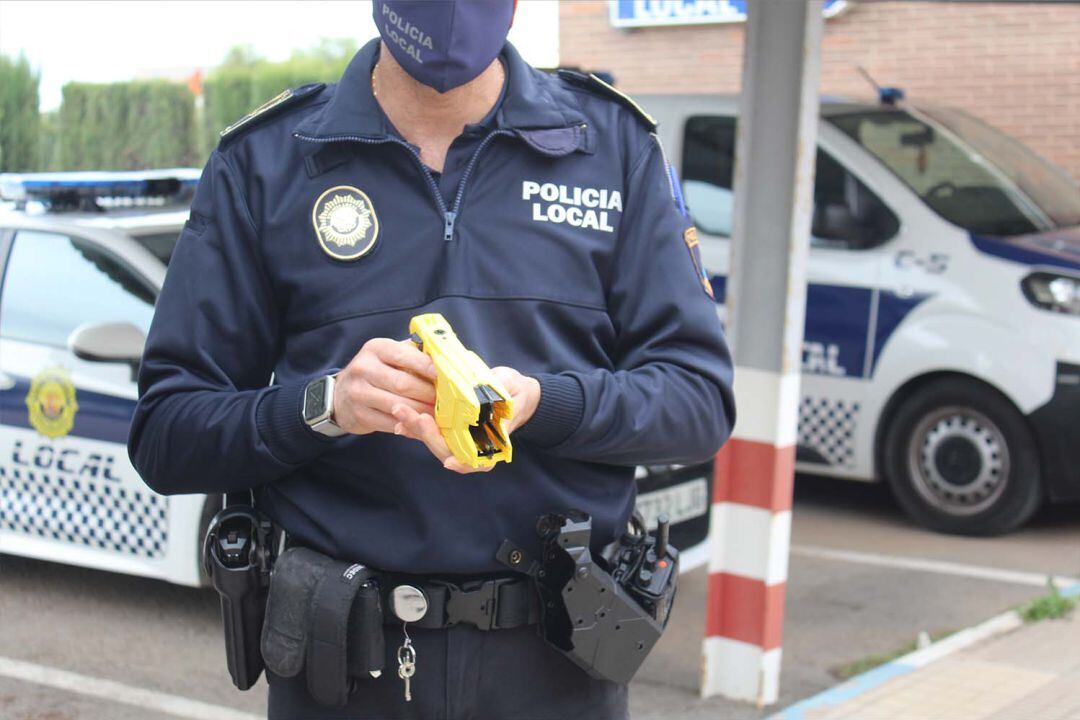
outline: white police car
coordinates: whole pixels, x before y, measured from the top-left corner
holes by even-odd
[[[998,534],[1024,523],[1043,501],[1080,501],[1080,188],[1068,176],[1010,138],[966,114],[947,108],[824,100],[822,104],[817,156],[797,456],[798,470],[863,480],[886,479],[903,508],[918,522],[938,530],[971,534]],[[661,138],[679,172],[718,300],[724,297],[731,219],[737,97],[655,96],[637,98],[659,121]]]
[[[184,169],[135,173],[63,173],[0,177],[0,199],[12,200],[0,215],[0,552],[152,577],[189,585],[201,584],[199,554],[202,535],[221,498],[200,495],[160,496],[145,486],[128,460],[126,441],[137,394],[135,373],[171,252],[188,214],[187,204],[201,171]],[[639,468],[639,507],[649,520],[664,511],[673,519],[672,542],[682,548],[699,545],[689,564],[699,563],[707,525],[709,464],[692,468]]]
[[[125,446],[137,394],[134,375],[171,249],[188,214],[186,203],[199,176],[197,169],[148,173],[69,173],[27,176],[0,176],[0,197],[16,200],[17,206],[0,213],[0,492],[0,552],[161,578],[185,584],[198,584],[197,537],[207,507],[204,496],[161,497],[147,488],[129,463]],[[98,198],[111,199],[110,207],[103,209]]]

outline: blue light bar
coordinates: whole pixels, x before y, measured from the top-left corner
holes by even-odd
[[[202,171],[194,168],[175,168],[171,169],[139,171],[91,171],[17,174],[0,174],[0,199],[24,203],[28,200],[41,200],[51,205],[55,204],[64,206],[88,204],[103,198],[171,198],[193,192]]]

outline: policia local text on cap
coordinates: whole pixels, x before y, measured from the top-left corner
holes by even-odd
[[[734,424],[730,360],[692,226],[648,115],[627,98],[590,75],[536,72],[505,39],[515,11],[512,0],[488,2],[374,2],[379,38],[362,47],[336,85],[313,84],[290,90],[227,128],[204,170],[158,302],[140,373],[140,396],[128,444],[132,460],[148,484],[158,492],[229,494],[229,509],[207,539],[209,571],[224,596],[230,672],[239,686],[249,687],[266,668],[270,718],[626,718],[627,682],[667,622],[677,569],[677,552],[633,520],[635,465],[699,462],[715,454]],[[453,457],[434,420],[435,372],[430,358],[406,338],[411,317],[441,313],[464,345],[485,361],[512,402],[513,460],[474,468]]]

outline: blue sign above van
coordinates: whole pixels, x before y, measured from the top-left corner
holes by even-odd
[[[634,27],[745,22],[747,15],[747,0],[609,0],[611,24],[616,27]],[[830,17],[841,11],[847,3],[846,0],[824,0],[824,16]]]

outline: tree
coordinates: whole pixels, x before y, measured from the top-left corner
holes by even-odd
[[[0,54],[0,172],[23,172],[37,169],[39,129],[40,123],[38,110],[40,73],[34,72],[25,56],[21,54],[14,60]]]

